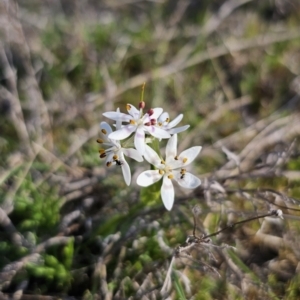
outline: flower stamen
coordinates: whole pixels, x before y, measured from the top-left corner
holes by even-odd
[[[186,173],[186,169],[181,169],[180,174],[181,174],[180,179],[183,179]]]

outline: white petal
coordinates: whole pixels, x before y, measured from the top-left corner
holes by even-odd
[[[143,157],[142,156],[136,149],[130,148],[122,148],[123,153],[127,156],[139,162],[142,162],[143,161]]]
[[[124,126],[120,129],[116,131],[111,133],[109,136],[110,139],[115,140],[122,140],[128,137],[136,130],[136,126],[134,125],[129,125],[131,124]]]
[[[123,155],[122,161],[121,159],[122,164],[121,166],[124,179],[125,183],[129,186],[131,182],[131,173],[130,168]]]
[[[151,118],[155,118],[156,119],[162,114],[163,110],[162,108],[154,108],[153,111],[153,115],[152,113]]]
[[[103,137],[108,138],[108,135],[112,132],[112,128],[110,126],[107,122],[101,122],[100,125],[101,135],[102,133]]]
[[[176,160],[172,157],[168,157],[166,160],[166,164],[173,170],[175,170],[183,167],[188,164],[184,164],[182,159],[180,160]]]
[[[151,119],[149,115],[148,114],[147,112],[141,119],[141,120],[143,124],[148,123],[150,124],[151,123]]]
[[[175,179],[178,183],[181,186],[188,189],[193,189],[197,187],[201,184],[201,180],[199,178],[188,172],[183,176],[178,172],[178,174],[174,174],[175,172],[172,173],[175,175]]]
[[[141,173],[137,178],[137,184],[141,186],[146,187],[153,184],[154,183],[160,180],[162,176],[159,172],[158,170],[149,170]]]
[[[167,163],[170,159],[174,159],[174,158],[177,154],[177,134],[174,134],[168,141],[167,145],[166,146],[166,159]]]
[[[129,105],[130,109],[128,110],[127,110],[130,115],[135,119],[139,119],[140,117],[140,111],[134,106],[130,104],[127,104],[127,108]]]
[[[118,112],[110,111],[112,112],[107,112],[103,113],[103,117],[104,116],[110,119],[117,121],[125,122],[129,122],[132,118],[130,115]]]
[[[161,189],[161,197],[164,204],[167,210],[171,210],[174,202],[174,188],[171,179],[170,179],[166,176],[164,176],[163,181],[163,183]]]
[[[119,119],[117,120],[116,121],[116,130],[117,130],[121,129],[122,125],[122,121]],[[120,110],[121,109],[117,108],[116,112],[120,114]]]
[[[140,154],[143,155],[144,155],[145,149],[145,133],[143,129],[138,127],[134,138],[134,143],[135,147]]]
[[[171,134],[176,134],[184,131],[190,127],[190,125],[187,125],[179,127],[175,128],[173,128],[166,130]]]
[[[105,162],[105,166],[107,162],[110,162],[114,159],[112,159],[114,154],[115,153],[111,152],[106,156]]]
[[[167,131],[158,127],[154,126],[144,126],[144,129],[147,130],[148,133],[155,137],[160,139],[165,138],[170,138],[171,136]]]
[[[191,163],[197,156],[200,152],[202,148],[201,146],[194,146],[196,147],[192,147],[184,151],[178,156],[178,160],[182,161],[185,158],[187,158],[187,161],[182,165],[186,165],[185,166]]]
[[[172,128],[176,126],[182,119],[183,118],[183,114],[181,114],[179,115],[167,125],[168,128]]]
[[[161,114],[157,121],[163,123],[161,124],[165,124],[167,122],[165,121],[169,119],[169,114],[166,112],[165,112]]]
[[[158,155],[150,146],[146,145],[145,144],[145,149],[144,156],[145,158],[148,162],[156,167],[162,166],[161,165],[161,159]]]

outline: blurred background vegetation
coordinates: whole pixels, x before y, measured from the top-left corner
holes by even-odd
[[[292,299],[300,299],[300,228],[299,224],[300,184],[300,2],[296,0],[202,0],[164,0],[150,1],[128,0],[94,0],[10,1],[0,1],[0,295],[1,299]],[[142,194],[135,182],[136,176],[148,166],[131,163],[133,176],[132,186],[126,187],[119,169],[108,170],[99,157],[96,140],[103,112],[119,108],[124,112],[126,103],[139,104],[141,86],[144,82],[147,107],[161,106],[173,118],[183,112],[184,118],[181,125],[190,124],[189,131],[179,134],[179,148],[183,150],[194,145],[202,145],[203,149],[192,169],[202,180],[202,186],[191,193],[177,187],[175,203],[171,213],[165,210],[162,203],[146,193]],[[234,227],[213,238],[210,246],[198,244],[182,255],[177,256],[170,279],[172,284],[161,293],[175,248],[183,243],[193,231],[193,206],[197,204],[201,211],[195,218],[197,222],[197,235],[214,232],[237,221],[280,208],[284,214],[284,221],[269,217]]]

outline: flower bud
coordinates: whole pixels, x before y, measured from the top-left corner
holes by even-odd
[[[150,109],[149,109],[147,113],[148,113],[149,116],[153,115],[154,111],[152,108]]]
[[[139,107],[140,109],[144,109],[145,107],[145,103],[146,102],[143,101],[139,102]]]

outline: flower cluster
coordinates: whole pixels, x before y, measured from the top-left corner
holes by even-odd
[[[121,167],[124,179],[126,184],[130,186],[131,180],[131,175],[130,168],[125,158],[125,155],[139,162],[143,161],[143,158],[153,166],[151,170],[144,171],[137,177],[137,184],[141,186],[146,187],[162,179],[161,193],[161,197],[166,209],[171,210],[174,200],[174,189],[172,181],[173,179],[181,186],[188,189],[193,189],[201,184],[201,180],[187,171],[186,167],[194,160],[201,150],[201,146],[192,147],[177,155],[177,134],[187,129],[189,125],[178,127],[175,126],[183,119],[182,113],[171,122],[167,112],[163,112],[163,108],[151,108],[144,114],[145,102],[141,101],[138,109],[131,104],[127,104],[126,107],[128,114],[121,113],[120,110],[103,113],[104,116],[115,121],[115,131],[113,131],[110,125],[105,122],[100,122],[100,133],[101,137],[96,141],[104,147],[99,150],[100,154],[100,158],[105,158],[107,167],[114,165]],[[166,156],[164,160],[148,144],[155,139],[169,139],[167,143],[165,152]]]

